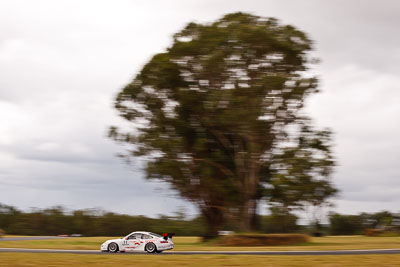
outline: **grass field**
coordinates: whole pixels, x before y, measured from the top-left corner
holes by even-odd
[[[60,267],[64,266],[85,267],[127,266],[191,266],[189,267],[204,266],[210,267],[215,266],[320,266],[375,266],[399,266],[400,259],[400,255],[368,255],[324,256],[252,256],[238,255],[234,256],[220,255],[151,255],[126,254],[86,255],[62,254],[44,254],[22,253],[0,253],[0,267],[24,267],[39,266]]]
[[[202,243],[200,238],[196,237],[174,237],[175,251],[205,250],[222,251],[248,250],[265,251],[277,251],[288,250],[292,251],[299,250],[334,250],[357,249],[387,249],[400,248],[400,237],[378,237],[356,236],[326,236],[328,237],[311,238],[311,242],[298,245],[286,246],[252,247],[224,247],[218,246],[212,243]],[[76,238],[70,238],[46,240],[31,240],[9,241],[0,241],[0,247],[25,248],[37,248],[60,249],[92,249],[97,250],[102,242],[113,237],[80,237]]]
[[[163,254],[159,255],[147,254],[116,254],[86,255],[51,253],[2,253],[0,255],[0,267],[8,267],[49,266],[54,267],[71,266],[78,267],[83,266],[92,267],[115,266],[119,265],[128,266],[188,266],[192,267],[208,265],[206,267],[219,266],[375,266],[399,266],[400,255],[374,255],[310,256],[275,256],[247,255],[171,255]],[[312,238],[310,243],[294,246],[258,247],[221,247],[209,243],[205,244],[197,237],[174,237],[175,251],[200,250],[267,250],[271,251],[288,250],[331,250],[400,248],[400,237],[330,236],[326,237]],[[100,243],[112,237],[81,237],[72,238],[45,240],[0,241],[0,247],[66,249],[99,249]]]

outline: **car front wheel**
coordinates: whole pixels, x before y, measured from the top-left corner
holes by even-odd
[[[113,242],[114,243],[110,243],[108,247],[108,251],[114,253],[118,251],[118,246],[117,244]]]
[[[156,251],[156,247],[154,243],[148,243],[145,248],[145,250],[149,253],[155,253]]]

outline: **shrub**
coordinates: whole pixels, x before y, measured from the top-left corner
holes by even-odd
[[[261,219],[261,230],[265,233],[292,233],[298,231],[300,227],[297,224],[298,217],[292,214],[277,214],[273,213],[273,214],[266,216],[262,216]]]
[[[379,233],[379,231],[375,229],[371,228],[368,228],[364,230],[364,234],[368,236],[377,236]]]
[[[334,235],[348,235],[361,234],[363,231],[362,220],[360,216],[354,215],[349,215],[332,214],[330,217],[331,234]]]

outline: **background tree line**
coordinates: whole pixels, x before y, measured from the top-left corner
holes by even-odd
[[[144,216],[136,216],[119,214],[93,209],[78,210],[67,212],[64,208],[59,206],[45,209],[37,209],[27,212],[20,211],[14,207],[0,204],[0,226],[7,234],[24,235],[38,235],[81,234],[85,236],[123,236],[130,232],[137,230],[144,230],[158,233],[173,232],[180,236],[203,236],[206,230],[204,219],[201,215],[192,219],[188,219],[183,212],[176,212],[174,216],[161,215],[157,218],[151,218]],[[365,230],[373,228],[380,229],[391,227],[400,228],[400,215],[384,211],[376,213],[362,213],[358,215],[343,215],[335,213],[330,215],[330,224],[323,228],[325,234],[339,235],[354,234],[363,234]],[[309,233],[313,231],[312,227],[298,224],[298,216],[291,214],[281,213],[274,211],[269,215],[258,215],[259,226],[258,233],[292,233],[296,232]],[[241,231],[237,224],[229,223],[223,226],[223,230]]]
[[[27,212],[20,211],[14,207],[0,204],[0,228],[4,230],[7,234],[28,235],[49,235],[72,234],[81,234],[87,236],[123,236],[133,231],[138,230],[152,231],[157,233],[170,232],[175,232],[180,235],[187,236],[202,236],[204,229],[201,218],[185,219],[183,213],[178,212],[173,216],[160,215],[158,218],[151,218],[144,216],[135,216],[119,214],[93,209],[78,210],[67,212],[64,208],[60,206],[44,209],[38,209]]]
[[[400,213],[391,213],[387,211],[381,211],[383,212],[371,213],[361,213],[357,215],[343,215],[335,213],[330,215],[330,233],[334,235],[344,235],[367,234],[392,234],[390,233],[400,234]],[[367,231],[369,230],[375,230],[373,231]]]

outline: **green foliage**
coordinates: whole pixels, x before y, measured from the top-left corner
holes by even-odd
[[[334,213],[336,214],[330,214],[330,230],[332,235],[347,235],[362,234],[363,230],[361,217],[356,215],[342,215]]]
[[[277,148],[278,152],[271,157],[270,180],[269,199],[272,206],[272,210],[277,210],[285,216],[289,216],[291,211],[295,209],[302,209],[311,212],[311,221],[314,226],[314,231],[319,232],[320,230],[321,211],[323,207],[330,204],[328,200],[338,192],[329,179],[335,163],[331,150],[331,132],[327,130],[317,131],[311,127],[309,119],[305,118],[299,122],[298,128],[300,128],[297,132],[293,131],[292,136],[286,144]]]
[[[297,223],[298,217],[292,214],[281,213],[277,212],[273,212],[271,215],[265,216],[261,216],[261,231],[265,233],[293,233],[297,232],[301,229],[299,225]]]
[[[208,234],[212,236],[223,226],[227,218],[238,220],[242,231],[250,231],[257,207],[258,201],[268,193],[264,186],[271,182],[271,167],[274,159],[287,162],[293,152],[286,148],[281,156],[280,144],[288,141],[287,126],[305,121],[299,113],[307,96],[317,91],[317,79],[304,74],[312,60],[309,56],[312,43],[304,33],[289,25],[281,25],[276,19],[259,17],[243,13],[232,13],[211,24],[204,25],[192,23],[175,35],[173,44],[166,52],[155,55],[138,74],[117,96],[115,107],[123,118],[131,122],[135,129],[131,132],[124,132],[115,127],[110,128],[110,137],[130,146],[128,156],[141,156],[147,159],[147,177],[166,181],[185,198],[197,204],[208,226]],[[326,177],[330,172],[316,171],[325,164],[332,165],[332,158],[317,159],[308,154],[301,156],[297,154],[310,148],[322,151],[325,145],[319,138],[329,138],[329,132],[313,132],[310,127],[301,135],[307,137],[305,144],[300,142],[295,154],[296,166],[292,167],[293,173],[284,179],[295,179],[297,184],[310,181],[312,176],[304,173],[311,170]],[[318,203],[334,193],[319,195],[320,190],[328,187],[327,182],[313,180],[312,187],[301,186],[308,191],[290,202],[309,201],[313,198],[319,198]],[[314,159],[310,166],[306,165],[309,159]]]
[[[270,182],[273,187],[271,191],[271,202],[274,204],[279,204],[283,207],[289,208],[295,208],[303,205],[310,204],[316,206],[321,205],[328,198],[336,194],[337,190],[333,187],[328,179],[334,166],[334,160],[331,154],[330,144],[331,140],[331,134],[328,130],[316,131],[311,128],[308,120],[304,120],[301,125],[301,129],[289,144],[279,149],[279,152],[273,155],[271,170],[271,180]]]

